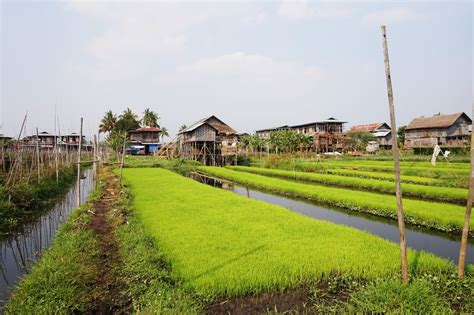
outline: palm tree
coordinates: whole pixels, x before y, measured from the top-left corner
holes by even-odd
[[[132,130],[138,129],[140,126],[140,122],[137,115],[130,110],[132,109],[127,108],[119,117],[116,124],[116,128],[115,129],[125,132]]]
[[[161,130],[162,143],[163,141],[164,143],[164,139],[165,135],[167,137],[169,137],[168,129],[166,127],[162,127]]]
[[[158,114],[148,108],[146,108],[143,116],[142,122],[144,126],[155,127],[159,127],[158,122],[158,121],[160,118]]]
[[[179,131],[180,132],[186,129],[188,127],[186,126],[188,125],[184,124],[180,126]]]
[[[117,120],[117,116],[110,110],[108,111],[107,111],[102,119],[100,124],[99,127],[99,131],[102,132],[110,132],[114,130],[116,126]]]

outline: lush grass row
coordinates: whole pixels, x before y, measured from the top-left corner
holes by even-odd
[[[392,182],[387,181],[343,176],[328,174],[323,174],[303,172],[297,172],[282,170],[271,169],[252,167],[235,166],[228,169],[257,174],[304,181],[318,183],[326,185],[333,186],[353,188],[361,190],[368,190],[394,194],[395,192],[395,185],[392,178]],[[406,183],[402,186],[404,195],[426,199],[455,203],[464,204],[467,198],[467,189],[444,187],[437,187]]]
[[[364,171],[345,169],[335,169],[325,169],[324,172],[328,174],[332,174],[336,175],[353,177],[368,178],[379,180],[394,181],[394,173],[379,172],[369,171]],[[426,185],[437,186],[447,186],[447,182],[438,179],[425,177],[413,176],[402,175],[401,179],[403,183],[410,183]]]
[[[308,185],[286,180],[230,170],[230,169],[214,167],[199,167],[200,170],[210,175],[230,180],[238,183],[279,193],[310,199],[319,202],[352,210],[365,212],[380,216],[392,218],[396,219],[396,202],[395,197],[371,192],[357,191],[342,188],[328,187],[320,185]],[[462,230],[465,208],[460,206],[442,203],[408,199],[404,199],[405,220],[410,223],[437,229],[441,231],[458,233]],[[471,233],[474,229],[474,222],[471,221],[470,227]]]
[[[87,203],[72,212],[71,216],[61,228],[53,243],[30,272],[19,282],[5,308],[5,314],[69,314],[94,312],[94,300],[105,294],[99,290],[98,275],[104,266],[100,265],[100,252],[98,235],[88,227],[93,214],[87,210],[93,209],[93,204],[104,188],[103,180],[97,191],[92,194]],[[131,304],[120,311],[127,312],[186,314],[196,313],[201,306],[191,295],[180,287],[179,282],[163,258],[163,254],[153,241],[144,231],[143,227],[128,210],[129,200],[126,194],[121,194],[119,201],[113,206],[118,210],[109,218],[116,229],[120,258],[115,267],[119,270],[120,281],[123,285],[123,298]]]
[[[30,273],[20,280],[5,307],[5,314],[62,314],[78,312],[83,313],[87,311],[95,296],[99,294],[95,279],[101,267],[96,263],[100,254],[97,238],[94,232],[85,228],[90,220],[90,215],[87,211],[91,206],[98,193],[93,193],[89,201],[80,208],[73,211],[70,217],[61,228],[51,246],[42,256],[40,260],[35,264]]]
[[[449,163],[442,161],[437,161],[436,166],[432,166],[430,159],[428,159],[425,161],[416,162],[410,161],[405,161],[401,160],[400,163],[401,167],[407,168],[411,167],[424,168],[428,168],[457,169],[470,169],[470,163]],[[331,159],[329,160],[324,160],[325,162],[337,164],[340,163],[344,164],[347,163],[363,165],[371,165],[388,166],[393,167],[393,160],[387,161],[359,160],[361,159]]]
[[[399,274],[399,250],[396,244],[362,231],[324,221],[315,220],[274,205],[242,197],[230,192],[201,184],[163,169],[125,169],[124,174],[134,198],[133,203],[138,218],[163,251],[176,274],[183,279],[184,285],[205,296],[224,295],[228,296],[294,286],[300,283],[323,278],[331,279],[334,275],[344,275],[360,279],[374,279]],[[452,266],[444,260],[427,253],[409,250],[408,256],[411,272],[424,273],[438,273],[452,271]],[[218,169],[230,173],[242,174],[231,170]],[[212,171],[218,168],[204,168]],[[249,174],[243,174],[248,176],[261,176]]]
[[[458,176],[469,176],[469,169],[449,168],[445,168],[413,166],[401,166],[401,173],[405,175],[425,176],[429,177]],[[339,168],[354,169],[367,170],[387,172],[393,172],[393,165],[361,164],[356,161],[352,163],[345,162],[335,163],[333,161],[329,162],[324,162],[320,163],[320,167],[331,168]]]
[[[74,181],[75,177],[75,170],[71,167],[61,169],[58,182],[57,183],[55,174],[42,178],[40,182],[34,183],[23,181],[15,184],[8,192],[4,186],[0,184],[0,234],[7,234],[17,229],[25,222],[39,216],[45,210],[52,206],[57,200],[61,196],[68,190]]]

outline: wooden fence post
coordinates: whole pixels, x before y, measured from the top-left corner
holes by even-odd
[[[81,202],[81,192],[80,181],[81,173],[80,175],[81,169],[81,159],[82,139],[83,123],[83,119],[81,116],[80,121],[80,134],[78,147],[77,162],[77,185],[76,189],[77,197],[77,206],[80,206]]]
[[[121,160],[120,177],[119,184],[121,185],[123,170],[124,162],[125,150],[127,135],[125,134],[124,136],[123,147]]]
[[[406,243],[406,239],[403,208],[402,197],[400,173],[399,152],[398,144],[396,134],[392,134],[397,131],[394,106],[392,85],[387,41],[386,30],[386,26],[381,26],[382,37],[385,68],[387,88],[390,116],[392,135],[392,145],[395,179],[396,197],[398,222],[400,237],[400,245],[401,267],[402,279],[404,283],[408,283],[408,269]]]
[[[37,179],[39,183],[40,181],[40,159],[39,142],[39,137],[38,128],[36,128],[36,146],[37,164]]]
[[[464,224],[462,234],[460,250],[458,266],[458,276],[463,279],[465,270],[465,265],[466,251],[469,232],[470,218],[471,217],[472,205],[474,201],[474,136],[471,132],[470,151],[470,169],[469,186],[467,202],[465,216]],[[472,111],[474,116],[474,101],[472,107]]]

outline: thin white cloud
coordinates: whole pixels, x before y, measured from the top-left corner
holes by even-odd
[[[317,68],[313,66],[307,66],[291,62],[279,61],[267,56],[256,54],[252,54],[241,52],[236,52],[212,58],[199,60],[191,64],[178,67],[176,72],[180,76],[187,76],[225,78],[262,79],[277,80],[285,78],[298,78],[304,80],[317,80],[321,78],[321,71]]]
[[[365,25],[388,25],[413,20],[417,18],[416,14],[413,10],[406,8],[391,8],[372,12],[368,14],[363,16],[361,22]]]
[[[88,79],[104,80],[129,79],[134,78],[144,73],[158,60],[171,57],[187,49],[195,26],[213,19],[225,19],[232,20],[244,26],[263,24],[268,16],[256,6],[249,4],[207,4],[192,2],[142,2],[138,3],[120,2],[94,2],[72,1],[66,3],[66,8],[86,17],[93,19],[102,27],[103,31],[89,40],[83,50],[86,60],[73,67]]]
[[[346,17],[352,14],[352,10],[343,4],[333,3],[319,3],[315,4],[310,2],[306,0],[282,0],[279,7],[277,12],[280,17],[292,20],[296,20],[314,18],[325,18],[342,17]]]

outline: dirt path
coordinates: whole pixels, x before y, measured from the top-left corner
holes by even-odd
[[[121,261],[116,233],[117,220],[115,220],[114,211],[119,200],[120,186],[117,178],[112,173],[107,173],[105,180],[106,183],[100,197],[94,204],[92,218],[88,227],[97,233],[99,244],[100,255],[98,263],[101,268],[97,276],[97,284],[100,289],[98,295],[94,297],[94,302],[91,306],[91,313],[98,314],[122,313],[127,302],[122,293],[125,286],[120,280],[120,273]]]

